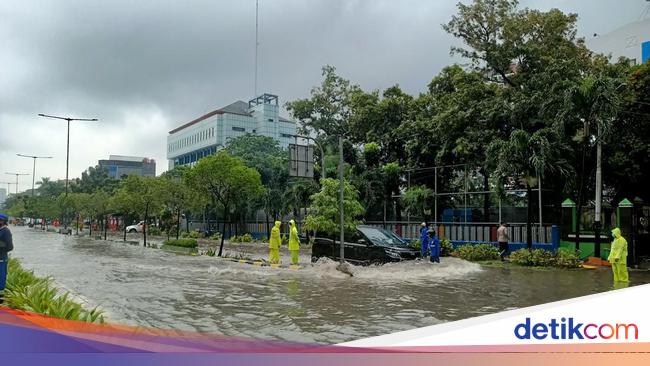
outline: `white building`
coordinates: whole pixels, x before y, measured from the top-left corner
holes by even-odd
[[[643,20],[628,24],[609,33],[602,35],[596,35],[592,38],[588,38],[586,41],[588,48],[596,52],[611,56],[614,62],[620,57],[625,57],[631,60],[632,64],[639,64],[647,62],[650,57],[650,19]]]
[[[7,194],[7,190],[4,188],[0,188],[0,205],[4,204],[5,200],[6,202]]]
[[[258,134],[276,139],[282,147],[287,147],[294,139],[296,132],[296,123],[280,116],[279,113],[278,96],[269,94],[264,94],[247,102],[238,101],[204,115],[181,126],[169,132],[167,139],[167,158],[169,162],[169,170],[176,166],[194,163],[203,157],[213,154],[218,150],[226,146],[229,139],[247,134]]]

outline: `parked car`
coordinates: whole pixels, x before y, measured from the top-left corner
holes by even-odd
[[[126,227],[126,231],[129,233],[134,233],[138,232],[139,233],[143,232],[144,222],[145,221],[140,221],[139,223],[132,225]]]
[[[354,233],[345,235],[344,252],[345,260],[353,264],[367,265],[374,264],[380,264],[390,262],[397,262],[405,260],[413,260],[420,257],[420,251],[409,246],[407,241],[390,231],[380,228],[364,225],[360,225]],[[337,236],[321,237],[317,236],[314,240],[312,251],[312,262],[316,262],[319,258],[326,257],[335,260],[340,260],[340,240]]]

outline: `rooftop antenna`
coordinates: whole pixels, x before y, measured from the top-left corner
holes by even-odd
[[[256,7],[255,30],[255,61],[254,84],[254,97],[258,97],[258,48],[259,44],[258,39],[258,16],[259,4],[259,0],[256,0]]]

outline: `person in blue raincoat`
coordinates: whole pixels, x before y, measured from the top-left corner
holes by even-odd
[[[428,230],[427,226],[425,222],[422,222],[420,232],[421,255],[422,260],[423,259],[427,256],[427,252],[429,243],[428,239]]]
[[[428,231],[428,241],[429,245],[430,261],[432,262],[439,263],[440,261],[440,243],[439,239],[436,235],[436,233],[435,229],[432,229]]]

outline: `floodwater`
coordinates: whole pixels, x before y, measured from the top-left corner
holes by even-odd
[[[611,274],[609,270],[534,270],[523,268],[489,268],[455,258],[442,258],[440,264],[418,261],[354,268],[355,276],[351,278],[335,269],[336,263],[329,261],[310,264],[299,270],[266,268],[231,262],[205,256],[187,256],[115,242],[61,235],[20,227],[12,227],[15,246],[14,256],[38,275],[54,277],[56,284],[93,306],[98,305],[105,311],[108,321],[167,329],[174,329],[281,340],[332,344],[486,314],[611,290]],[[631,272],[631,285],[650,283],[650,274],[646,272]],[[307,253],[300,258],[304,263],[309,257]]]

